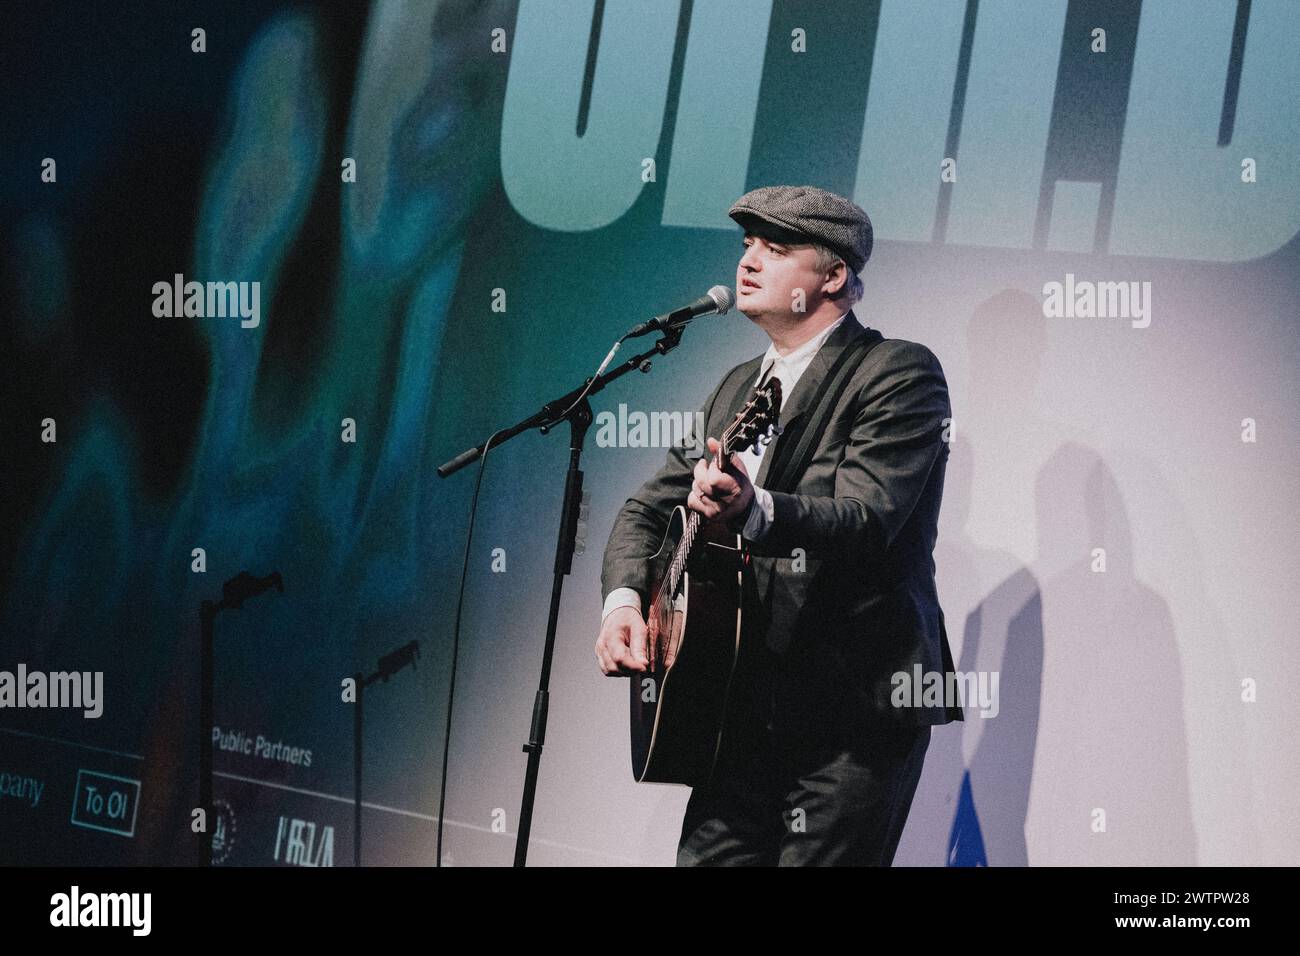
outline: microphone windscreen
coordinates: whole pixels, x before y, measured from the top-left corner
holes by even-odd
[[[716,285],[709,290],[708,295],[717,305],[719,314],[726,314],[735,303],[735,296],[733,291],[729,287],[722,285]]]

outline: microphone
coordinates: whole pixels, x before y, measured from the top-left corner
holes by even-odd
[[[722,285],[716,285],[709,290],[707,294],[683,307],[656,317],[646,322],[640,323],[627,333],[626,338],[638,337],[658,331],[668,331],[680,328],[698,316],[715,313],[726,314],[735,303],[735,296],[731,289]]]
[[[241,571],[238,575],[223,584],[223,602],[228,608],[239,609],[245,601],[262,593],[273,587],[283,593],[282,579],[279,572],[274,572],[264,578],[256,578],[246,571]]]
[[[392,676],[409,663],[415,669],[415,661],[419,654],[418,642],[414,640],[393,652],[380,658],[379,665],[379,674],[385,683]]]

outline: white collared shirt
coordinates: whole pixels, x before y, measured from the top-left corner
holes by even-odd
[[[823,344],[842,323],[847,315],[847,310],[839,319],[804,343],[782,356],[773,341],[761,360],[759,376],[755,380],[755,385],[762,381],[770,367],[773,376],[781,380],[783,407],[803,374]],[[753,500],[742,534],[746,539],[756,541],[761,539],[774,519],[774,508],[771,493],[755,484]],[[634,588],[620,587],[612,590],[605,600],[602,612],[602,622],[612,610],[626,605],[641,609],[640,595]],[[768,445],[759,444],[757,453],[747,448],[736,453],[743,462],[752,484],[757,475]]]

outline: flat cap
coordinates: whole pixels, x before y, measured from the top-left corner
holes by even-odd
[[[777,185],[761,187],[746,193],[731,206],[728,215],[743,227],[749,227],[757,220],[806,237],[808,241],[819,242],[840,254],[855,273],[860,272],[870,255],[873,243],[873,228],[867,213],[853,202],[837,194],[812,186]]]

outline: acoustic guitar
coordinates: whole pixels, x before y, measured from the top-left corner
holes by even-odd
[[[748,560],[741,537],[682,505],[674,508],[661,548],[650,561],[655,584],[646,617],[648,670],[630,679],[632,767],[636,781],[700,785],[710,777],[720,745],[728,691],[740,647],[742,569]],[[780,381],[773,379],[759,387],[720,438],[719,467],[737,450],[768,443],[779,433]]]

